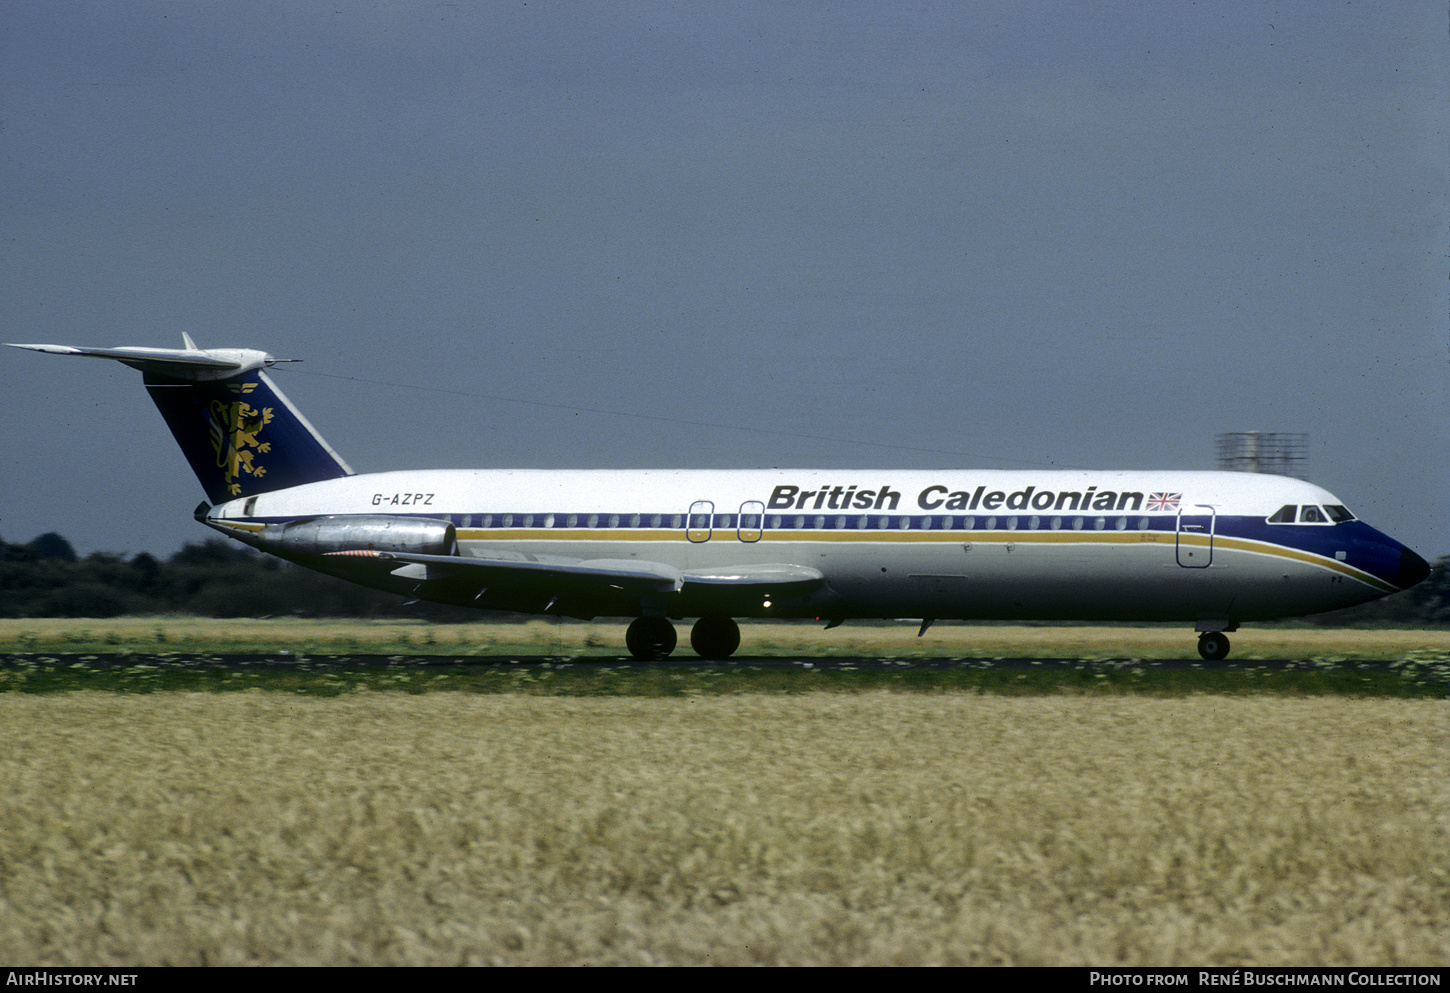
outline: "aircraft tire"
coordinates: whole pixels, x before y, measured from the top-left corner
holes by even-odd
[[[665,617],[647,616],[635,619],[628,627],[626,633],[626,644],[633,658],[643,661],[667,658],[677,645],[677,634],[672,624]]]
[[[740,642],[740,633],[738,625],[731,618],[723,616],[707,616],[699,618],[692,628],[690,639],[691,645],[696,653],[705,659],[720,660],[728,658],[738,649]]]
[[[1229,638],[1222,632],[1206,632],[1200,635],[1198,643],[1198,651],[1202,658],[1209,661],[1218,661],[1227,657],[1231,648]]]

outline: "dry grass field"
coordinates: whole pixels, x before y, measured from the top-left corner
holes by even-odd
[[[625,621],[576,622],[543,620],[442,625],[389,621],[273,619],[217,619],[182,617],[126,617],[102,619],[0,619],[0,650],[68,652],[169,651],[237,652],[287,650],[297,653],[406,653],[493,656],[509,654],[579,656],[625,656]],[[1196,637],[1188,626],[1062,626],[937,624],[918,639],[916,622],[896,624],[850,624],[825,632],[818,623],[744,623],[740,655],[817,657],[875,655],[945,657],[1039,656],[1044,657],[1197,659]],[[1233,634],[1233,660],[1330,657],[1391,660],[1413,655],[1450,656],[1450,630],[1381,630],[1251,627]],[[678,656],[689,659],[688,626],[681,622]]]
[[[1450,706],[1445,701],[1285,697],[1004,696],[945,693],[754,695],[640,699],[361,692],[328,699],[256,691],[233,693],[0,695],[0,960],[17,964],[1422,964],[1450,963]]]

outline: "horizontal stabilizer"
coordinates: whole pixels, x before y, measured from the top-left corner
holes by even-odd
[[[46,344],[23,344],[13,343],[8,346],[51,354],[111,359],[146,372],[153,372],[185,380],[212,380],[274,365],[275,360],[268,353],[253,349],[201,349],[193,347],[184,349],[168,349],[131,346],[104,348]]]

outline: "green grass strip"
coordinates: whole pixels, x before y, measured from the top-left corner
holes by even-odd
[[[520,694],[575,697],[669,697],[742,694],[856,693],[882,689],[913,693],[957,692],[1014,695],[1075,694],[1143,694],[1156,696],[1276,694],[1314,696],[1445,698],[1450,677],[1450,660],[1407,659],[1392,663],[1307,660],[1284,664],[1201,665],[1180,663],[1167,665],[1139,660],[1091,660],[1033,665],[966,659],[929,667],[902,662],[881,668],[845,665],[752,665],[748,660],[725,667],[706,664],[643,668],[613,661],[493,662],[441,662],[401,656],[386,664],[351,664],[301,658],[286,663],[225,668],[191,657],[143,656],[132,662],[104,662],[95,655],[0,656],[0,692],[40,694],[91,692],[120,693],[264,691],[326,697],[361,692]]]

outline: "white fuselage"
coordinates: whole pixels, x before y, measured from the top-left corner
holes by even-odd
[[[455,524],[459,555],[662,563],[681,571],[785,563],[820,570],[825,587],[812,596],[725,611],[736,616],[770,616],[1177,620],[1213,623],[1296,615],[1348,606],[1395,591],[1401,546],[1357,520],[1332,521],[1321,511],[1340,502],[1318,486],[1285,477],[1225,472],[1153,472],[805,470],[651,471],[432,470],[353,475],[231,501],[212,509],[208,520],[232,531],[313,517],[383,515],[437,519]],[[1269,522],[1284,506],[1321,508],[1320,522]],[[671,611],[678,617],[707,613],[710,605],[691,602]]]

